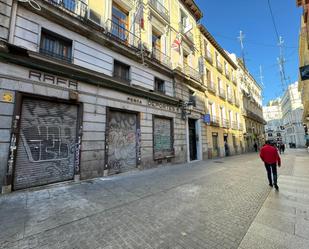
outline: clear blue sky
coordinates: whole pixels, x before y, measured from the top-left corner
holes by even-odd
[[[205,15],[201,21],[224,49],[232,53],[236,53],[240,58],[241,54],[240,45],[237,38],[241,29],[245,35],[244,43],[246,64],[249,70],[258,82],[260,82],[259,73],[259,67],[261,64],[263,69],[264,95],[263,105],[271,99],[278,97],[282,95],[282,85],[280,79],[279,68],[277,64],[277,58],[279,55],[279,51],[276,33],[272,21],[267,0],[195,0],[198,5]],[[290,79],[289,84],[298,80],[298,38],[300,27],[300,17],[302,12],[302,8],[296,8],[296,0],[270,0],[273,13],[278,32],[283,38],[285,44],[284,53],[286,60],[285,68],[286,74]]]

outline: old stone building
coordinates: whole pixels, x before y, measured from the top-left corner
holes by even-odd
[[[119,173],[131,170],[155,167],[159,164],[187,162],[204,159],[207,154],[206,127],[202,118],[205,111],[204,101],[206,88],[203,82],[199,66],[198,31],[197,22],[203,15],[193,1],[118,1],[67,1],[39,0],[28,2],[1,0],[1,19],[5,21],[1,28],[0,61],[0,115],[1,120],[0,153],[0,184],[4,192],[38,186],[55,182],[77,179],[84,179]]]

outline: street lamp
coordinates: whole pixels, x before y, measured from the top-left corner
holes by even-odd
[[[189,115],[190,115],[192,110],[193,110],[194,105],[194,101],[186,101],[188,102],[183,102],[182,107],[181,105],[182,111],[182,119],[185,120],[188,114]]]

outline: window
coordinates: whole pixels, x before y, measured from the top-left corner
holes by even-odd
[[[124,81],[130,82],[130,66],[115,60],[114,63],[114,70],[113,75],[114,77]]]
[[[72,41],[63,37],[60,36],[52,32],[42,29],[41,38],[40,49],[40,53],[59,59],[71,62],[72,58]]]
[[[155,77],[155,91],[162,92],[160,93],[165,93],[165,81]]]
[[[154,152],[154,159],[159,159],[173,156],[174,155],[173,142],[173,119],[165,117],[155,116],[153,118],[153,136],[154,142],[153,140]]]
[[[112,26],[111,33],[118,38],[124,41],[127,41],[128,39],[128,13],[127,13],[123,10],[119,6],[114,3],[113,2],[112,13]]]
[[[188,18],[186,14],[181,10],[180,9],[181,15],[181,24],[182,32],[184,32],[184,31],[188,25]]]
[[[155,32],[153,32],[152,35],[152,46],[154,50],[161,51],[161,36]]]

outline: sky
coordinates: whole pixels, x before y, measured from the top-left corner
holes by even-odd
[[[195,0],[204,15],[201,22],[215,38],[222,48],[231,53],[235,53],[239,58],[241,55],[241,50],[238,38],[240,30],[244,33],[244,51],[246,66],[259,84],[260,82],[260,65],[262,66],[263,82],[263,105],[267,104],[269,100],[279,97],[283,95],[283,86],[280,79],[279,67],[277,61],[279,54],[278,40],[270,12],[268,0]],[[293,83],[298,80],[298,42],[300,26],[300,19],[302,12],[302,8],[297,8],[295,0],[269,0],[278,33],[284,40],[283,54],[286,60],[285,67],[285,72],[288,79],[286,85]]]

